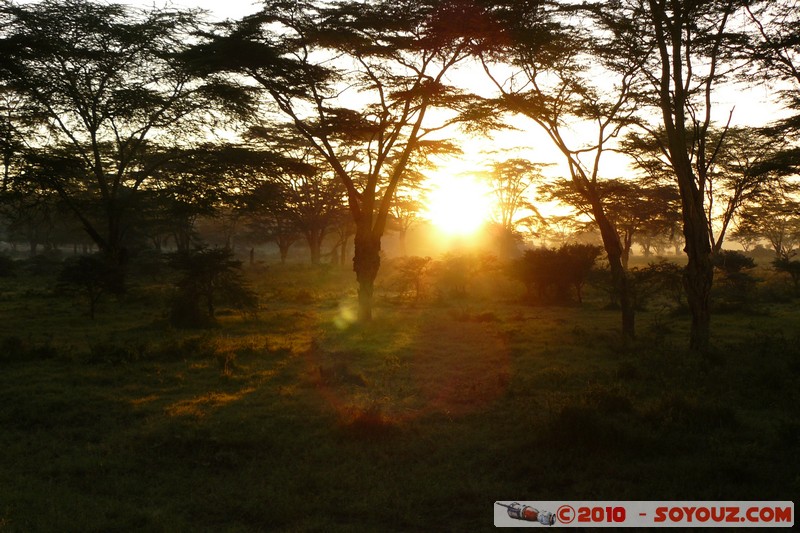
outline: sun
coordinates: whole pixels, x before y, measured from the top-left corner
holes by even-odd
[[[425,215],[437,229],[448,235],[457,236],[463,236],[475,233],[484,223],[490,219],[492,212],[490,197],[488,188],[471,177],[465,176],[451,176],[441,174],[430,180],[433,186],[428,196],[428,208]]]

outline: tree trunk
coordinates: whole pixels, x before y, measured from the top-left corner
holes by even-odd
[[[630,284],[627,273],[622,261],[623,251],[618,233],[603,211],[599,198],[589,198],[593,208],[593,214],[600,230],[602,239],[609,263],[614,291],[618,297],[621,310],[621,330],[623,339],[626,343],[635,337],[635,310],[633,306],[633,300],[630,293]]]
[[[622,253],[621,258],[623,268],[627,271],[629,266],[629,262],[633,241],[633,237],[634,233],[632,229],[627,229],[624,233],[624,237]]]
[[[306,234],[307,243],[310,249],[310,253],[311,263],[315,265],[320,264],[321,258],[321,252],[322,236],[315,231],[311,231]]]
[[[284,263],[285,265],[288,254],[290,245],[283,243],[278,243],[279,250],[280,256],[280,260],[283,265]]]
[[[713,277],[708,219],[704,207],[704,175],[703,166],[713,162],[713,157],[707,161],[704,155],[707,130],[710,124],[711,110],[707,107],[705,122],[697,125],[701,134],[689,151],[691,135],[688,130],[686,113],[691,104],[690,96],[686,91],[692,76],[690,68],[684,83],[685,68],[692,65],[692,45],[682,33],[693,24],[689,11],[668,13],[666,4],[650,0],[650,7],[661,64],[659,98],[668,147],[669,157],[679,188],[681,199],[685,251],[688,257],[684,280],[688,303],[692,316],[689,348],[695,352],[707,352],[710,342],[710,293]],[[715,77],[722,32],[733,4],[729,3],[722,16],[716,41],[704,59],[710,60],[711,69],[705,82],[706,106],[711,105],[711,91]],[[696,175],[693,166],[693,159],[701,175]]]
[[[713,265],[711,259],[711,247],[705,230],[704,212],[696,210],[684,210],[684,232],[686,239],[685,251],[688,257],[684,278],[688,304],[692,317],[690,336],[690,349],[702,353],[707,352],[710,342],[710,325],[711,321],[710,304],[710,295],[713,278]]]
[[[630,282],[627,273],[620,263],[609,262],[612,266],[612,280],[618,294],[621,309],[622,331],[623,340],[627,341],[632,340],[635,336],[635,314],[634,303],[631,295]]]
[[[358,318],[359,322],[369,322],[372,318],[372,311],[374,284],[380,265],[380,238],[373,237],[369,223],[366,228],[358,227],[354,241],[355,251],[353,261],[353,269],[356,274],[359,287],[358,294],[359,305]]]
[[[706,211],[703,207],[704,201],[704,193],[698,184],[687,153],[685,140],[687,136],[682,126],[670,129],[669,142],[673,160],[672,164],[678,184],[681,197],[683,228],[685,243],[684,249],[689,259],[685,270],[684,279],[688,305],[692,316],[689,349],[703,354],[708,351],[710,340],[711,319],[710,304],[710,293],[713,280],[712,245],[709,237]]]
[[[206,295],[207,312],[209,317],[213,319],[215,316],[215,309],[213,299],[213,294],[212,289],[209,289]]]
[[[105,241],[106,246],[103,252],[120,267],[124,266],[127,262],[127,251],[123,244],[123,235],[124,231],[122,218],[120,213],[117,212],[108,214],[108,235]],[[114,209],[112,202],[109,209]]]

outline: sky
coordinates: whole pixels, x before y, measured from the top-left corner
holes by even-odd
[[[259,0],[106,0],[110,3],[125,4],[140,8],[164,7],[185,8],[198,8],[206,10],[211,14],[212,18],[219,20],[240,18],[246,15],[254,13],[259,10],[261,3]],[[17,0],[18,3],[23,4],[35,3],[36,0]]]
[[[434,173],[433,181],[445,182],[453,178],[466,178],[459,188],[468,191],[471,176],[484,169],[489,162],[498,155],[489,155],[499,149],[515,149],[516,153],[509,153],[506,157],[523,157],[543,163],[550,163],[543,173],[550,177],[563,176],[567,174],[563,159],[541,130],[525,119],[514,119],[514,123],[520,130],[497,133],[491,138],[463,138],[456,131],[452,134],[461,141],[463,154],[446,162]],[[731,125],[762,124],[765,117],[776,118],[782,110],[772,102],[771,91],[765,87],[750,88],[738,87],[717,92],[715,96],[718,101],[714,111],[718,119],[724,119],[733,110]],[[213,20],[237,19],[258,11],[261,6],[260,0],[107,0],[146,9],[154,7],[197,8],[207,10]],[[465,78],[477,93],[491,93],[494,89],[485,77],[472,66],[454,74],[454,83],[463,83]],[[604,156],[601,174],[606,177],[616,177],[629,174],[627,158],[608,152]],[[476,205],[464,211],[482,211]],[[466,195],[462,203],[472,205]],[[34,0],[17,0],[21,3],[29,3]],[[476,84],[476,80],[484,81]]]
[[[115,0],[115,1],[139,7],[146,8],[155,6],[160,7],[169,6],[181,8],[200,8],[209,11],[213,18],[221,20],[228,18],[233,19],[241,17],[258,11],[260,4],[257,0]]]

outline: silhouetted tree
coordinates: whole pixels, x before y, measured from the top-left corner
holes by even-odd
[[[254,308],[257,304],[256,296],[248,287],[240,273],[241,262],[234,259],[231,250],[223,248],[201,248],[187,252],[178,252],[171,257],[170,265],[179,272],[180,277],[176,285],[176,292],[171,302],[170,321],[176,327],[208,327],[215,323],[216,302],[223,298],[239,308]]]
[[[721,250],[729,229],[742,209],[757,202],[764,196],[779,188],[780,173],[776,172],[776,159],[785,145],[784,141],[765,134],[757,128],[727,127],[721,130],[711,128],[706,131],[708,142],[714,146],[715,156],[708,162],[704,171],[703,190],[707,232],[713,254]],[[671,164],[662,150],[666,138],[662,130],[645,136],[630,135],[624,144],[626,153],[634,158],[636,167],[644,171],[650,180],[660,184],[674,180]],[[697,141],[695,137],[699,130],[693,129],[689,133],[689,151]]]
[[[294,215],[287,199],[285,189],[279,181],[265,181],[258,185],[243,199],[242,206],[247,223],[250,239],[256,242],[269,241],[273,242],[278,246],[281,263],[285,263],[290,248],[294,242],[302,237],[294,222]]]
[[[776,191],[773,195],[762,198],[759,203],[749,206],[742,211],[739,222],[734,234],[747,236],[747,238],[762,239],[767,240],[775,253],[776,259],[788,259],[796,252],[795,248],[800,244],[800,201],[796,200],[791,192]]]
[[[423,279],[430,269],[432,265],[432,257],[407,256],[401,258],[397,266],[397,281],[401,291],[404,292],[411,288],[414,293],[414,300],[419,300],[423,294]]]
[[[602,247],[586,244],[565,244],[558,248],[541,248],[526,250],[523,257],[511,263],[511,275],[526,286],[526,297],[528,301],[544,303],[568,301],[569,288],[574,288],[577,301],[582,303],[582,289],[597,259],[602,252]]]
[[[673,186],[651,185],[641,179],[606,179],[598,182],[597,188],[604,201],[607,217],[613,223],[620,235],[623,248],[621,258],[622,266],[627,269],[634,238],[641,232],[651,235],[668,231],[672,226],[679,199]],[[573,207],[581,214],[593,217],[592,207],[582,194],[575,190],[572,181],[561,179],[542,187],[542,191],[550,198],[558,200]]]
[[[621,331],[626,340],[635,336],[635,315],[629,296],[629,283],[622,263],[623,247],[618,229],[609,217],[606,202],[598,185],[602,177],[600,163],[603,154],[631,118],[635,110],[632,99],[640,63],[636,58],[619,53],[617,20],[609,16],[601,4],[576,7],[544,2],[501,2],[492,12],[504,30],[497,38],[491,51],[480,56],[485,70],[501,94],[498,103],[503,109],[529,117],[546,133],[566,163],[574,189],[591,208],[592,217],[599,229],[621,305]],[[575,132],[591,129],[584,137]],[[513,68],[512,74],[507,73],[509,63]],[[580,123],[581,129],[572,127]]]
[[[748,50],[750,58],[755,59],[760,70],[755,73],[748,72],[748,82],[760,77],[772,81],[776,79],[788,82],[793,89],[781,91],[781,95],[788,109],[793,110],[794,114],[780,120],[771,127],[770,132],[783,135],[790,134],[796,137],[800,130],[800,3],[796,0],[754,0],[746,3],[745,7],[750,19],[754,24],[751,46]],[[789,151],[796,169],[800,158],[796,148]]]
[[[448,2],[431,1],[399,2],[394,1],[325,3],[266,1],[264,10],[232,25],[209,46],[197,47],[195,57],[206,60],[207,71],[236,72],[256,82],[282,116],[326,162],[346,190],[349,210],[356,226],[354,268],[359,286],[359,318],[363,321],[371,319],[373,287],[380,264],[380,243],[387,225],[392,200],[413,155],[424,147],[429,152],[442,144],[428,138],[455,119],[447,117],[436,123],[428,112],[435,108],[455,105],[457,90],[446,85],[445,74],[472,50],[478,31],[464,6]]]
[[[18,174],[9,178],[8,186],[0,195],[0,215],[5,223],[9,240],[16,242],[21,241],[28,244],[30,256],[36,256],[42,244],[47,248],[53,248],[57,226],[63,225],[66,220],[63,205],[52,191],[43,190],[35,180],[27,179],[25,175]]]
[[[794,260],[786,258],[779,258],[774,260],[772,264],[775,270],[788,274],[792,280],[794,289],[795,295],[800,295],[800,260]]]
[[[488,184],[494,197],[494,203],[495,207],[494,220],[502,228],[508,232],[514,233],[518,231],[519,226],[528,224],[532,219],[542,219],[540,214],[528,195],[533,184],[545,181],[541,171],[544,165],[539,163],[535,163],[523,158],[511,158],[493,164],[481,177],[484,182]],[[523,212],[525,216],[518,216]]]
[[[38,162],[44,168],[42,185],[55,191],[79,219],[84,229],[106,255],[121,265],[126,261],[125,237],[130,228],[127,218],[135,195],[163,159],[147,157],[159,140],[170,145],[186,137],[219,109],[240,111],[244,100],[216,76],[200,80],[188,71],[180,58],[199,22],[197,12],[162,9],[137,10],[123,5],[85,0],[45,0],[31,4],[4,2],[0,8],[0,45],[3,55],[0,76],[3,87],[21,101],[26,116],[36,118],[35,125],[17,124],[39,149]],[[88,195],[95,201],[88,208],[78,197]]]
[[[58,278],[59,288],[78,291],[86,298],[89,317],[94,321],[97,304],[102,295],[107,292],[114,292],[118,281],[120,267],[101,254],[66,259]]]
[[[661,115],[658,125],[651,124],[642,114],[640,125],[651,137],[672,168],[681,198],[683,229],[688,263],[686,269],[686,290],[692,317],[689,346],[695,351],[704,352],[708,350],[711,330],[710,293],[713,279],[712,246],[708,233],[709,224],[705,193],[707,183],[717,161],[730,119],[730,113],[717,135],[713,133],[714,119],[713,106],[715,89],[722,84],[731,70],[731,61],[742,42],[742,37],[732,29],[732,19],[745,2],[734,0],[699,2],[691,0],[630,0],[597,5],[615,14],[620,33],[624,38],[617,40],[616,52],[643,66],[639,71],[643,83],[638,94],[641,111],[655,109]]]

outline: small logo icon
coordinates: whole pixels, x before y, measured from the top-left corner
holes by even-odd
[[[556,513],[557,518],[560,522],[564,524],[568,524],[574,521],[576,514],[574,508],[568,505],[563,505],[559,507]]]
[[[496,504],[506,508],[509,516],[514,519],[534,522],[538,522],[543,525],[553,526],[557,517],[553,513],[546,511],[541,511],[535,508],[515,502],[509,504],[505,504],[497,501]]]

